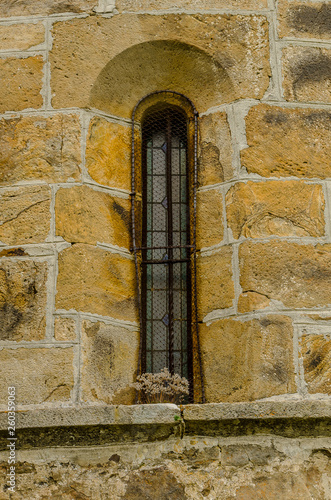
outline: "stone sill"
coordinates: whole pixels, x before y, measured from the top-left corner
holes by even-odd
[[[103,445],[116,442],[145,442],[166,439],[173,436],[180,437],[184,435],[217,436],[274,435],[289,437],[306,437],[331,436],[331,400],[310,400],[290,401],[266,401],[243,403],[215,403],[178,406],[171,404],[158,404],[126,406],[89,406],[20,410],[16,411],[17,443],[18,449],[23,449],[62,446],[90,446]],[[7,412],[0,412],[0,449],[7,449]]]

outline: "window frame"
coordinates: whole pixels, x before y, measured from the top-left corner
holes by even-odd
[[[197,195],[197,172],[198,168],[197,157],[198,127],[198,113],[193,103],[184,95],[174,91],[165,90],[154,92],[143,97],[136,105],[132,114],[131,184],[131,212],[132,234],[132,250],[134,257],[136,273],[138,315],[139,315],[140,337],[138,358],[137,375],[142,374],[143,344],[143,334],[144,330],[142,310],[142,274],[141,270],[142,252],[142,223],[143,217],[142,202],[143,168],[142,145],[142,122],[147,111],[152,108],[158,106],[177,107],[187,116],[187,141],[188,183],[190,191],[189,201],[191,253],[190,257],[191,261],[191,327],[192,371],[190,383],[190,402],[205,403],[205,396],[200,345],[197,302],[196,229]]]

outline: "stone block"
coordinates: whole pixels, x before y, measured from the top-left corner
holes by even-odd
[[[13,261],[8,258],[3,258],[0,263],[0,340],[19,341],[42,340],[45,336],[45,321],[47,294],[46,288],[47,274],[47,263],[33,260],[25,260]]]
[[[0,374],[1,380],[5,380],[9,382],[1,385],[0,394],[0,400],[1,404],[7,404],[8,396],[7,387],[10,385],[16,387],[16,405],[24,405],[41,404],[47,402],[66,402],[71,401],[71,393],[74,381],[73,374],[73,348],[69,347],[67,348],[30,348],[4,349],[0,351]]]
[[[197,275],[198,301],[198,309],[201,320],[207,314],[214,310],[228,308],[233,305],[234,295],[234,285],[232,277],[232,249],[229,245],[221,248],[218,252],[207,256],[199,255],[197,261]]]
[[[54,334],[55,340],[60,341],[75,341],[77,337],[76,336],[76,321],[74,318],[64,317],[56,317],[54,323]]]
[[[43,82],[43,66],[44,64],[42,56],[33,56],[35,57],[19,58],[10,57],[6,59],[0,59],[0,80],[2,83],[0,98],[0,113],[7,111],[19,111],[28,108],[40,108],[43,104],[43,98],[41,93]]]
[[[200,328],[202,356],[205,379],[206,396],[207,402],[232,402],[247,401],[295,392],[293,360],[293,330],[291,321],[289,317],[276,315],[245,322],[229,319],[218,320],[209,326],[202,324]]]
[[[228,226],[231,230],[235,239],[240,237],[261,238],[274,235],[281,236],[309,236],[318,237],[324,235],[324,210],[325,206],[323,193],[321,185],[306,184],[301,181],[271,181],[258,183],[254,182],[238,183],[231,187],[226,195],[227,217]]]
[[[309,38],[320,39],[329,41],[331,33],[331,5],[327,2],[323,2],[296,0],[279,0],[278,5],[279,37]]]
[[[219,104],[243,97],[261,98],[269,86],[268,25],[266,17],[255,15],[207,15],[167,14],[161,17],[147,14],[122,14],[109,18],[92,17],[55,23],[53,27],[53,48],[50,55],[52,78],[53,106],[57,108],[77,106],[82,107],[91,106],[121,117],[130,118],[134,107],[140,98],[149,93],[161,89],[172,89],[183,93],[192,100],[201,112]]]
[[[331,103],[331,49],[312,47],[290,46],[283,49],[282,59],[283,71],[283,80],[284,96],[287,101],[311,102]]]
[[[223,219],[223,205],[222,194],[219,190],[209,190],[198,192],[197,197],[197,247],[200,248],[216,245],[222,241],[224,232]]]
[[[268,299],[274,299],[283,303],[284,307],[296,308],[326,306],[331,305],[331,282],[330,278],[331,252],[331,245],[303,245],[273,240],[272,242],[260,243],[246,242],[240,245],[239,252],[240,274],[240,283],[242,287],[243,293],[252,292],[264,295]]]
[[[94,0],[23,0],[18,2],[15,0],[2,0],[0,7],[0,17],[22,16],[39,15],[45,15],[65,13],[67,12],[76,13],[88,12],[92,10],[98,2]]]
[[[34,186],[3,189],[0,195],[0,241],[8,245],[13,245],[27,243],[39,243],[45,241],[50,230],[50,201],[51,196],[50,189],[45,186]]]
[[[77,243],[59,254],[59,271],[57,284],[56,307],[60,309],[83,311],[124,320],[135,321],[137,313],[136,308],[136,289],[134,263],[131,259],[89,245]]]
[[[62,115],[58,114],[51,117],[26,117],[0,120],[0,184],[12,184],[23,181],[41,180],[47,182],[65,182],[71,178],[77,180],[80,175],[80,163],[81,159],[80,142],[80,126],[78,118],[74,115]]]
[[[86,186],[77,186],[70,188],[62,188],[57,191],[56,196],[55,210],[56,222],[56,235],[61,236],[67,241],[71,243],[86,243],[90,244],[103,243],[107,243],[128,249],[130,245],[130,201],[122,198],[116,198],[104,192],[98,191]]]
[[[87,140],[86,153],[86,166],[89,174],[93,180],[99,184],[117,188],[131,190],[131,127],[122,125],[117,123],[113,123],[98,117],[91,119]]]
[[[137,369],[139,344],[139,333],[118,326],[108,325],[102,322],[93,322],[85,320],[82,324],[82,377],[81,381],[82,393],[82,399],[84,402],[91,401],[102,401],[108,404],[133,404],[134,400],[135,390],[128,386],[135,381],[135,374]]]
[[[0,26],[0,50],[25,50],[38,45],[44,43],[45,39],[45,27],[41,22],[36,24],[24,24],[10,25],[8,26],[4,25]]]
[[[252,10],[267,9],[268,5],[267,0],[191,0],[176,0],[176,8],[188,8],[191,10],[195,9],[199,11],[203,9],[224,9],[224,8],[233,10],[237,9],[248,10]],[[134,11],[134,12],[146,10],[162,10],[170,8],[174,8],[174,2],[170,0],[165,0],[161,3],[157,0],[116,0],[116,7],[119,12]]]
[[[246,119],[247,142],[249,147],[241,152],[242,164],[249,173],[256,173],[264,177],[284,177],[289,176],[313,178],[323,178],[331,177],[331,168],[328,163],[331,152],[331,113],[323,109],[293,109],[262,105],[251,108]]]
[[[199,160],[198,181],[201,186],[220,183],[233,177],[232,160],[232,148],[230,131],[226,113],[216,112],[218,113],[209,114],[200,118],[199,123],[199,135],[200,139],[199,150]]]
[[[331,338],[322,334],[311,334],[309,335],[303,335],[300,340],[300,353],[303,361],[304,375],[304,379],[307,385],[308,393],[312,394],[321,393],[331,395]]]

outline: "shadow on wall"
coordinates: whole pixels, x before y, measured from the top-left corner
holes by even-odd
[[[161,41],[142,42],[124,51],[112,59],[101,71],[91,91],[90,98],[90,106],[119,116],[129,118],[135,105],[143,96],[157,90],[173,90],[183,93],[192,100],[201,112],[211,107],[230,100],[234,97],[233,85],[225,69],[219,62],[202,50],[194,46],[176,41]]]

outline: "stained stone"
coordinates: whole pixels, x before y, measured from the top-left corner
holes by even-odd
[[[278,15],[279,37],[311,38],[329,41],[331,32],[331,7],[329,3],[325,1],[289,0],[279,0],[278,5]]]
[[[201,319],[207,314],[214,310],[227,308],[233,306],[234,292],[234,285],[232,277],[232,247],[226,246],[214,254],[207,256],[202,255],[197,258],[197,276],[198,282],[197,286],[199,291],[198,298],[198,309]]]
[[[65,188],[59,189],[56,194],[55,214],[56,216],[56,234],[63,237],[67,241],[73,243],[83,243],[96,244],[97,242],[110,244],[129,249],[130,245],[131,232],[130,227],[130,201],[126,199],[113,197],[107,193],[98,191],[87,186],[76,186],[69,189]]]
[[[221,242],[223,238],[223,205],[221,192],[217,190],[210,190],[198,192],[197,199],[197,244],[198,248],[201,248],[215,245]]]
[[[46,321],[45,323],[47,295],[46,287],[48,267],[46,262],[41,262],[36,260],[28,259],[13,261],[9,258],[2,258],[0,264],[0,340],[21,341],[41,340],[45,337],[45,333]]]
[[[331,282],[330,278],[331,248],[330,244],[304,245],[274,240],[264,243],[246,242],[240,245],[239,251],[240,273],[240,283],[244,294],[249,291],[263,295],[268,299],[274,299],[283,303],[284,307],[297,308],[307,307],[328,306],[331,302]]]
[[[295,46],[290,46],[283,49],[282,57],[283,65],[283,78],[284,96],[287,101],[309,102],[331,103],[331,49],[324,48]]]
[[[82,324],[82,343],[83,347],[82,356],[82,398],[84,402],[101,401],[110,404],[133,404],[134,400],[135,390],[130,386],[135,380],[135,376],[138,359],[139,338],[138,333],[119,326],[108,325],[102,322],[93,322],[85,320]]]
[[[329,159],[330,155],[331,133],[331,115],[329,111],[322,109],[293,109],[262,105],[252,107],[247,116],[246,121],[247,140],[249,147],[241,152],[242,164],[250,173],[256,173],[264,177],[284,177],[291,176],[295,177],[320,178],[324,179],[331,176],[331,171]]]
[[[4,349],[0,351],[0,376],[1,380],[7,380],[10,384],[16,388],[16,393],[17,403],[21,405],[28,404],[28,405],[39,404],[47,402],[68,402],[72,400],[73,378],[73,347],[66,348],[32,348]],[[8,384],[1,384],[1,404],[7,404],[8,398]]]
[[[0,185],[12,184],[22,181],[29,181],[38,180],[46,182],[65,182],[70,179],[78,180],[80,173],[81,151],[80,140],[80,125],[78,117],[74,115],[64,115],[58,114],[50,117],[35,116],[0,120]]]
[[[260,183],[253,182],[243,183],[238,183],[231,187],[226,196],[228,226],[232,229],[233,237],[237,239],[241,236],[259,238],[273,235],[282,236],[311,236],[316,237],[324,235],[324,199],[322,186],[293,181],[282,182],[278,181],[271,181]]]
[[[199,135],[200,139],[199,150],[199,163],[198,180],[200,185],[218,184],[233,177],[232,160],[232,148],[230,131],[226,113],[217,112],[200,117],[199,122]]]
[[[56,307],[60,309],[83,311],[124,320],[136,321],[136,296],[134,262],[129,258],[88,245],[78,243],[59,253],[59,272],[57,282]]]
[[[87,139],[86,154],[86,166],[89,174],[93,180],[102,185],[123,189],[131,190],[131,127],[111,122],[101,118],[96,117],[91,120]]]
[[[320,393],[331,395],[331,338],[325,336],[321,334],[312,334],[310,335],[303,335],[300,341],[300,351],[303,362],[304,374],[304,379],[307,385],[308,392],[311,394]]]
[[[0,197],[0,241],[8,245],[14,245],[26,243],[42,243],[47,237],[50,230],[50,221],[51,215],[50,211],[51,193],[47,186],[34,186],[13,188],[2,190]]]
[[[202,355],[205,377],[207,402],[225,402],[248,401],[288,393],[295,391],[294,380],[292,326],[290,318],[283,316],[267,316],[259,320],[242,321],[231,319],[226,319],[215,321],[209,326],[202,324],[200,328]]]

